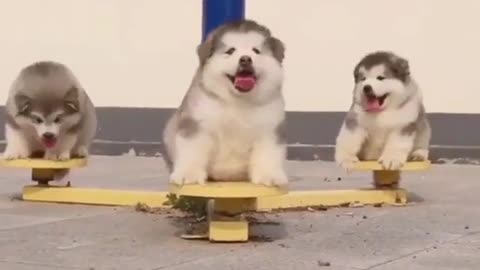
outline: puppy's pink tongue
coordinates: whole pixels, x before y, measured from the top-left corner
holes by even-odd
[[[252,76],[236,76],[234,82],[235,87],[239,90],[245,92],[247,92],[253,89],[255,85],[256,81],[256,78]]]
[[[367,101],[367,106],[366,110],[370,112],[377,112],[381,110],[381,106],[378,98],[374,98]]]
[[[55,147],[56,143],[56,139],[51,139],[47,140],[43,140],[45,147],[50,148],[51,148]]]

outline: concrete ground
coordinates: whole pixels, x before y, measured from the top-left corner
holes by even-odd
[[[23,186],[29,183],[29,171],[0,168],[0,179],[3,185],[0,196],[0,269],[13,270],[79,269],[90,270],[116,269],[120,270],[167,269],[320,269],[343,270],[364,269],[387,270],[469,270],[480,269],[480,180],[480,166],[462,165],[435,165],[431,171],[405,174],[403,186],[412,192],[413,203],[405,207],[374,207],[330,209],[326,211],[316,211],[258,214],[252,228],[255,238],[247,244],[211,244],[207,242],[182,240],[177,236],[180,231],[178,220],[169,213],[159,214],[138,212],[131,208],[31,203],[18,200],[18,194]],[[123,189],[157,190],[166,189],[167,175],[161,159],[126,156],[112,157],[95,156],[91,159],[89,168],[74,170],[70,176],[74,185]],[[355,172],[348,177],[331,162],[292,162],[287,165],[294,189],[369,187],[369,174]]]

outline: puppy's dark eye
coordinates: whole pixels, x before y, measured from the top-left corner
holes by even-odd
[[[377,76],[377,80],[383,81],[385,78],[384,76]]]
[[[235,48],[231,48],[229,49],[225,52],[226,53],[224,54],[231,55],[235,52]]]
[[[43,119],[42,119],[38,117],[33,117],[33,122],[39,124],[43,123]]]
[[[58,124],[59,122],[60,124],[61,118],[59,116],[54,119],[54,123]]]
[[[252,47],[253,52],[256,54],[260,54],[260,50],[259,49],[254,47],[253,49]]]

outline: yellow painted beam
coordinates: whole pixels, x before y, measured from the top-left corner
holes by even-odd
[[[87,164],[87,159],[81,158],[77,159],[72,159],[63,161],[59,161],[42,159],[20,159],[10,160],[0,159],[0,166],[22,168],[46,169],[61,169],[74,168],[85,167]]]
[[[430,169],[431,165],[431,161],[410,161],[412,162],[408,162],[401,168],[399,169],[402,171],[412,171],[425,170]],[[385,170],[381,164],[379,162],[375,161],[362,161],[355,163],[355,164],[353,169],[358,170],[380,171],[381,171]]]
[[[389,204],[406,203],[407,193],[404,189],[388,190],[364,189],[354,189],[352,190],[324,190],[302,191],[293,191],[283,195],[260,197],[256,199],[256,203],[246,204],[246,208],[253,210],[265,210],[283,208],[289,208],[324,205],[325,206],[337,206],[349,203],[373,204],[384,203]],[[23,200],[30,201],[87,204],[98,205],[127,206],[133,206],[140,202],[152,207],[166,207],[164,203],[168,202],[167,195],[170,192],[158,191],[153,191],[149,192],[143,191],[119,190],[97,189],[69,187],[35,186],[26,186],[23,190]]]
[[[256,203],[256,210],[264,210],[288,208],[292,208],[312,206],[325,206],[327,207],[344,205],[350,203],[355,203],[367,205],[382,204],[406,204],[407,200],[407,192],[403,189],[391,189],[387,190],[369,189],[349,189],[344,190],[325,190],[299,191],[291,192],[285,195],[270,197],[265,197],[257,198]]]
[[[26,186],[23,190],[23,200],[28,201],[50,202],[61,203],[72,203],[98,205],[123,206],[135,206],[138,202],[143,203],[151,207],[163,207],[168,200],[167,198],[168,192],[149,192],[141,191],[119,190],[98,189],[67,187],[59,187],[49,186],[45,187],[36,185],[34,186]]]

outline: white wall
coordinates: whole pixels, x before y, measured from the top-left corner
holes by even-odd
[[[394,50],[409,59],[414,73],[423,89],[428,112],[451,112],[480,113],[478,102],[480,98],[480,32],[480,0],[407,0],[401,1],[369,0],[247,0],[247,16],[268,25],[287,45],[285,91],[288,110],[311,111],[338,111],[347,109],[351,99],[353,65],[367,52],[378,49]],[[0,0],[0,85],[5,90],[0,92],[0,100],[5,100],[8,87],[20,68],[35,60],[50,59],[64,62],[74,70],[98,106],[145,107],[172,107],[178,104],[190,81],[197,63],[194,50],[200,39],[201,21],[201,0],[168,1],[164,0]]]

